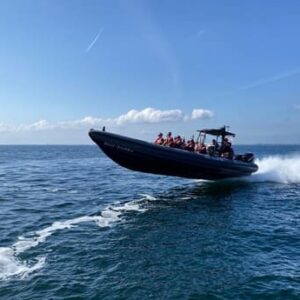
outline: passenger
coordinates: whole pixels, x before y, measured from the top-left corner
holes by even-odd
[[[178,136],[177,136],[175,137],[174,137],[172,146],[171,147],[177,148],[178,138]]]
[[[200,144],[201,143],[197,142],[195,144],[194,152],[200,153]]]
[[[194,151],[195,146],[195,142],[193,138],[191,140],[191,151]]]
[[[233,151],[231,142],[228,141],[228,138],[224,138],[224,139],[221,146],[220,152],[221,156],[225,158],[232,159],[234,155],[234,151]]]
[[[227,138],[224,138],[221,143],[220,152],[222,154],[226,146],[226,144],[228,140]]]
[[[161,133],[160,132],[157,138],[154,143],[158,145],[163,145],[164,143],[163,134]]]
[[[167,136],[164,142],[165,147],[166,146],[173,147],[174,143],[173,136],[172,138],[172,133],[170,132],[168,132]]]
[[[207,152],[206,147],[204,143],[200,143],[199,148],[199,153],[203,154],[207,154]]]
[[[185,136],[184,138],[183,136],[182,141],[181,149],[185,149],[186,147]]]
[[[175,137],[174,142],[174,147],[177,148],[181,148],[183,144],[183,143],[182,139],[180,135],[179,135]]]
[[[187,150],[191,152],[193,152],[195,147],[195,143],[193,137],[190,141],[189,139],[185,148]]]
[[[204,143],[200,142],[196,142],[195,146],[194,151],[202,154],[206,154],[206,147]]]
[[[211,144],[207,147],[207,151],[209,155],[214,156],[219,155],[219,145],[215,139],[213,139]]]

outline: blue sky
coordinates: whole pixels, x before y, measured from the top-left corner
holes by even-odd
[[[42,143],[89,143],[87,132],[89,128],[105,125],[112,131],[149,140],[155,137],[157,132],[171,130],[175,133],[190,135],[198,128],[228,125],[238,134],[236,143],[300,143],[300,1],[141,1],[101,1],[53,0],[45,1],[1,0],[0,5],[0,103],[0,143]]]

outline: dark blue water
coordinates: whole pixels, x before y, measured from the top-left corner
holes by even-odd
[[[118,166],[105,157],[96,146],[0,146],[0,299],[300,299],[300,146],[250,146],[245,149],[258,153],[260,172],[250,179],[219,182],[208,182],[156,176],[128,171]]]

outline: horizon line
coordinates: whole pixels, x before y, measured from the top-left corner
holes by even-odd
[[[75,143],[65,144],[54,143],[48,144],[31,143],[23,144],[25,143],[15,144],[5,144],[0,143],[0,147],[3,146],[92,146],[98,146],[94,143],[93,142],[89,143],[83,143],[79,144]],[[237,143],[239,144],[234,144],[234,146],[300,146],[300,143]]]

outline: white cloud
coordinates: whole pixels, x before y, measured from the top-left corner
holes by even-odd
[[[89,116],[83,118],[82,119],[70,121],[62,121],[56,124],[56,128],[66,129],[70,129],[86,127],[93,126],[101,126],[103,123],[104,122],[108,121],[109,119],[96,118]]]
[[[32,130],[42,130],[51,129],[54,127],[50,123],[45,120],[42,120],[38,121],[28,125],[20,125],[18,129],[19,131]]]
[[[121,126],[128,124],[146,124],[176,122],[184,122],[202,119],[210,119],[215,115],[212,111],[204,109],[193,109],[191,115],[185,114],[181,109],[160,110],[149,107],[139,111],[134,109],[115,118],[97,118],[90,116],[88,116],[78,120],[68,121],[63,121],[55,123],[51,123],[45,120],[40,120],[31,124],[18,124],[20,125],[0,123],[0,132],[13,132],[36,131],[58,129],[75,129],[96,127],[100,127],[104,125]]]
[[[163,110],[165,111],[155,109],[153,108],[146,108],[140,111],[135,110],[131,110],[115,119],[114,120],[117,125],[122,125],[130,123],[154,123],[169,122],[180,121],[182,120],[184,115],[182,111],[178,109],[168,110]]]
[[[209,119],[213,117],[214,115],[214,113],[212,111],[204,109],[193,109],[191,117],[192,120],[203,119]]]
[[[10,124],[0,123],[0,132],[7,132],[16,131],[16,126],[15,126],[12,124]]]
[[[16,132],[38,130],[43,130],[54,129],[55,127],[55,126],[50,124],[50,123],[45,120],[41,120],[30,124],[18,124],[20,125],[10,124],[0,123],[0,132]]]

